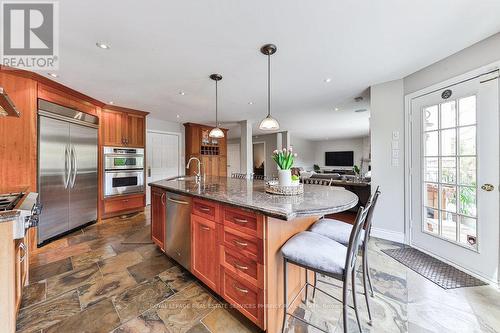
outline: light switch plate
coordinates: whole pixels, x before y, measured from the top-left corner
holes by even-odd
[[[392,149],[392,158],[394,159],[398,159],[399,157],[399,151],[398,149],[394,149],[393,151]]]

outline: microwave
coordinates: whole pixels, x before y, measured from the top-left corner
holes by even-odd
[[[104,170],[111,170],[142,169],[144,168],[144,149],[140,148],[131,148],[109,147],[104,147]]]

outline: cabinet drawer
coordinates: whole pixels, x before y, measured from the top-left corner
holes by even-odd
[[[261,328],[264,329],[264,325],[263,321],[264,315],[264,295],[263,290],[254,286],[233,274],[228,269],[221,268],[221,292],[223,297],[240,312],[255,323]]]
[[[126,211],[138,209],[144,207],[144,197],[142,194],[141,196],[127,197],[109,199],[105,200],[104,205],[104,210],[106,214],[111,213],[122,211]]]
[[[223,207],[223,222],[225,226],[230,226],[230,227],[246,233],[250,235],[262,238],[262,216],[254,213],[236,209],[227,207]]]
[[[234,274],[243,279],[251,283],[257,287],[263,288],[263,266],[256,261],[251,259],[239,253],[233,249],[228,247],[220,246],[220,257],[221,265]]]
[[[210,220],[218,222],[218,204],[208,201],[197,199],[193,199],[192,213],[194,214]]]
[[[224,228],[220,228],[220,233],[219,237],[220,241],[220,244],[230,249],[236,253],[243,255],[250,259],[254,260],[260,263],[263,263],[263,244],[262,240],[226,226]]]

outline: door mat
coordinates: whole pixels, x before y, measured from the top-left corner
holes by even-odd
[[[405,248],[393,249],[386,249],[381,251],[386,254],[444,289],[449,289],[487,285],[488,284],[454,267],[435,258],[416,249],[409,247],[403,247]]]

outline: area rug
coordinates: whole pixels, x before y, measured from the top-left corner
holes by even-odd
[[[454,267],[439,260],[416,249],[409,247],[402,247],[404,248],[382,250],[382,252],[386,254],[432,282],[445,289],[449,289],[487,285],[488,284]]]

